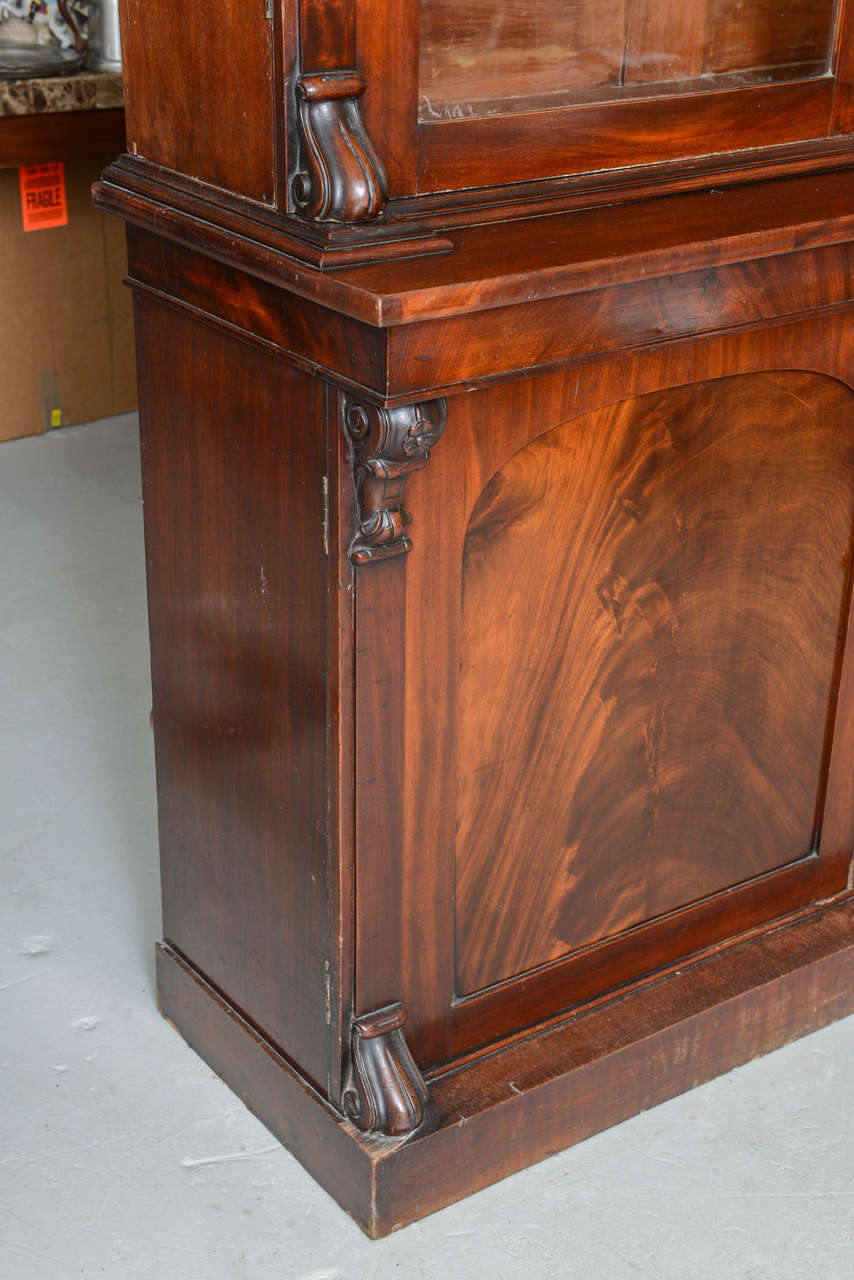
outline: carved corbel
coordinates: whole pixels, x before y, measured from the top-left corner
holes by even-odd
[[[374,218],[382,212],[388,200],[387,176],[362,123],[358,99],[365,92],[366,82],[359,72],[349,70],[304,76],[298,81],[297,91],[304,160],[307,171],[297,174],[294,183],[294,197],[304,216],[315,220],[352,223]]]
[[[421,1123],[428,1095],[426,1086],[406,1043],[402,1030],[406,1017],[404,1005],[396,1003],[357,1019],[353,1025],[351,1048],[351,1084],[344,1092],[343,1101],[346,1114],[360,1130],[399,1137],[411,1132]]]
[[[343,404],[344,427],[357,450],[354,469],[358,498],[359,526],[350,548],[350,558],[357,564],[408,553],[412,544],[405,531],[412,519],[403,505],[405,483],[410,473],[426,467],[431,449],[445,430],[448,409],[443,398],[408,406],[386,409],[345,396]]]

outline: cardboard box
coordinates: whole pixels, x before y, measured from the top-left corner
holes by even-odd
[[[0,169],[0,440],[39,433],[53,426],[74,424],[134,409],[137,403],[131,294],[121,282],[126,271],[124,226],[118,219],[107,217],[91,205],[91,188],[108,160],[78,159],[65,166],[68,218],[67,226],[23,232],[18,169]]]

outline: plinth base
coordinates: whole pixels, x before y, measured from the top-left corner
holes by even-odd
[[[854,1012],[854,896],[843,899],[638,986],[599,1005],[431,1079],[425,1120],[416,1132],[402,1139],[366,1136],[344,1119],[182,958],[165,943],[157,948],[160,1007],[189,1043],[372,1238],[382,1236],[633,1115]]]

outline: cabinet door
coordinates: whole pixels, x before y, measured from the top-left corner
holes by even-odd
[[[422,120],[473,118],[554,107],[608,102],[645,93],[683,95],[783,81],[802,80],[826,75],[832,50],[835,0],[752,0],[736,5],[730,0],[568,0],[470,0],[421,0],[419,65],[420,113]]]
[[[370,131],[388,166],[394,194],[429,193],[727,154],[738,164],[738,153],[753,148],[823,140],[850,130],[851,19],[831,0],[638,0],[394,0],[390,22],[387,0],[358,0],[358,58],[369,84],[365,105]]]
[[[383,825],[377,826],[377,794],[363,797],[357,865],[367,841],[390,852],[378,860],[385,885],[367,886],[356,916],[364,979],[388,965],[379,985],[400,971],[417,1054],[427,1066],[588,1002],[846,888],[852,847],[850,695],[841,695],[854,542],[854,392],[827,373],[751,365],[716,359],[723,342],[696,357],[691,382],[685,355],[559,375],[450,401],[447,433],[412,488],[414,546],[390,606],[405,613],[405,627],[388,642],[383,674],[367,660],[357,677],[387,713],[395,677],[406,691],[393,728],[383,721],[381,748],[400,793],[382,797]],[[366,571],[358,580],[357,649],[367,642],[382,597]],[[381,762],[363,720],[361,776],[375,777]],[[387,950],[371,959],[371,936],[381,933]],[[403,654],[396,678],[387,659],[392,649]],[[387,944],[399,926],[401,954]]]

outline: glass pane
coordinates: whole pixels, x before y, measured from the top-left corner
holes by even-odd
[[[420,107],[422,119],[448,119],[620,99],[666,92],[683,93],[823,75],[827,70],[832,46],[835,0],[422,0],[420,51]]]

